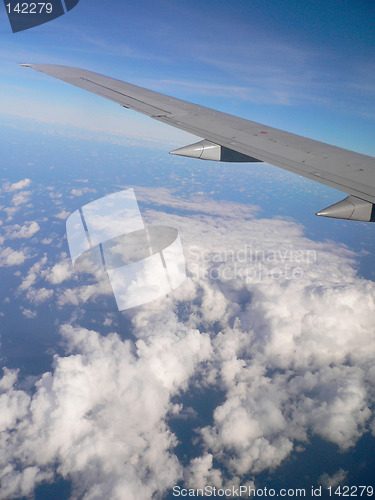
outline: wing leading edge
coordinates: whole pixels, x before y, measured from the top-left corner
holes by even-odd
[[[24,65],[89,91],[162,122],[183,130],[205,139],[199,143],[175,151],[172,153],[207,159],[213,159],[225,161],[263,161],[350,194],[348,198],[319,213],[319,215],[358,220],[375,220],[375,158],[293,134],[192,103],[82,69],[55,65],[24,64]],[[221,146],[221,153],[216,151],[214,146]],[[195,152],[201,147],[201,156]],[[190,154],[193,149],[195,154]]]

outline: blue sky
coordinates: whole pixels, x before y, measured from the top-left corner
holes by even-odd
[[[124,3],[120,1],[104,2],[81,0],[76,8],[54,22],[12,35],[4,9],[1,13],[1,90],[4,98],[1,111],[50,121],[74,123],[84,128],[91,128],[96,117],[109,131],[120,128],[125,135],[134,132],[134,121],[156,138],[164,139],[184,137],[177,132],[133,114],[126,116],[118,107],[17,66],[20,61],[78,66],[89,69],[254,120],[369,154],[374,154],[374,90],[371,84],[375,72],[373,27],[375,20],[374,9],[370,2],[317,2],[207,1],[203,2],[143,1]]]

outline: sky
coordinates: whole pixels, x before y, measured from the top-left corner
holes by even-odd
[[[51,63],[78,66],[246,117],[251,119],[369,154],[373,153],[373,88],[371,83],[375,69],[370,56],[374,43],[373,29],[374,12],[369,2],[340,2],[340,10],[335,3],[315,2],[259,2],[152,2],[146,1],[123,3],[115,0],[104,7],[98,1],[82,1],[66,15],[48,24],[13,35],[9,30],[5,9],[1,13],[1,42],[3,112],[60,123],[67,122],[85,127],[103,124],[103,130],[114,131],[118,127],[130,134],[134,120],[144,131],[143,138],[150,137],[152,129],[159,139],[174,137],[175,131],[132,114],[128,121],[116,104],[102,101],[19,67],[18,62]],[[133,135],[140,137],[136,127]]]
[[[285,130],[374,156],[375,13],[371,2],[226,1],[170,1],[104,2],[82,0],[69,13],[43,26],[12,34],[4,8],[0,12],[0,214],[0,356],[4,374],[0,381],[0,498],[173,499],[172,488],[237,487],[309,488],[363,484],[373,486],[375,427],[374,258],[373,225],[317,218],[315,212],[343,198],[343,193],[268,165],[203,162],[168,155],[168,151],[195,142],[196,138],[18,64],[23,63],[50,63],[80,67]],[[189,278],[175,291],[162,299],[119,313],[109,286],[94,273],[76,273],[70,260],[65,224],[69,215],[91,201],[133,187],[145,223],[179,229]]]

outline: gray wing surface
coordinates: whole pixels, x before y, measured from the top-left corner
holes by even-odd
[[[137,111],[157,120],[188,132],[235,151],[282,168],[318,182],[332,187],[371,203],[375,205],[375,158],[293,134],[159,93],[82,69],[53,65],[25,64],[27,66],[118,103],[123,106]]]

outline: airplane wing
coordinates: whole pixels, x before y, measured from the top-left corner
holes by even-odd
[[[55,65],[31,64],[22,64],[106,98],[155,119],[203,138],[204,140],[192,145],[184,147],[171,153],[205,159],[224,161],[259,161],[266,162],[350,194],[347,198],[318,213],[317,215],[347,219],[369,221],[375,221],[375,158],[313,140],[182,100],[82,69]]]

